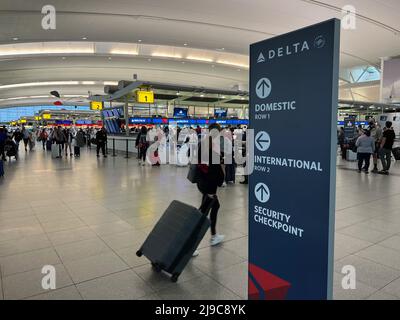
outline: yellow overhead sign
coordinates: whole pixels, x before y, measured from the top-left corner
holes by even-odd
[[[11,125],[14,126],[18,123],[16,122],[11,122]]]
[[[93,110],[102,110],[103,108],[103,102],[91,101],[90,104],[90,109]]]
[[[50,119],[51,119],[51,114],[43,114],[42,118],[47,120]]]
[[[41,120],[41,117],[39,116],[35,116],[35,120],[37,121]]]
[[[28,121],[25,119],[20,119],[19,123],[20,122],[21,123],[25,123]]]
[[[140,90],[136,91],[136,101],[139,103],[154,103],[154,92],[152,91],[143,91]]]

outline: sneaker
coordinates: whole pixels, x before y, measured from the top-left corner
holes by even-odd
[[[243,181],[239,183],[242,184],[246,184],[247,186],[248,182],[249,181]]]
[[[99,157],[99,154],[95,155],[98,157]]]
[[[216,234],[211,237],[210,244],[211,246],[215,246],[219,244],[224,241],[225,236],[223,235]]]
[[[359,169],[358,172],[359,173],[361,173],[363,171]]]
[[[378,173],[378,169],[376,168],[375,168],[370,172],[374,173]]]
[[[227,186],[227,183],[225,182],[224,181],[221,187],[223,188]]]
[[[192,255],[192,257],[197,257],[199,254],[200,253],[199,250],[195,250]]]
[[[107,155],[104,155],[104,158],[107,158]]]
[[[364,170],[365,174],[369,174],[369,171],[365,170],[365,172]]]

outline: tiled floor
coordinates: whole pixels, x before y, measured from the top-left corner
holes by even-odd
[[[6,176],[0,182],[0,299],[242,299],[246,297],[247,249],[247,187],[237,184],[220,190],[221,209],[218,224],[220,232],[226,235],[226,242],[218,247],[210,247],[208,233],[200,246],[200,256],[192,260],[177,283],[172,283],[167,276],[153,272],[145,258],[136,257],[135,252],[171,200],[176,199],[198,206],[201,200],[197,189],[186,180],[187,169],[173,166],[151,167],[139,167],[134,158],[127,160],[122,157],[98,159],[91,152],[83,151],[80,159],[52,160],[50,154],[38,150],[22,156],[19,161],[5,164]],[[353,169],[355,163],[340,163],[337,172],[337,199],[334,298],[339,299],[400,299],[400,164],[395,164],[391,176],[357,174]],[[52,265],[56,267],[57,290],[47,291],[41,287],[43,265]],[[356,290],[343,290],[341,269],[345,265],[356,266],[357,284]]]

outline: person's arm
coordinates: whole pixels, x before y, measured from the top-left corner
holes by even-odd
[[[355,145],[357,146],[355,147],[359,147],[360,145],[360,136],[356,141]]]
[[[384,134],[381,140],[380,144],[380,148],[384,148],[382,147],[384,146],[386,142],[386,138],[385,134]]]

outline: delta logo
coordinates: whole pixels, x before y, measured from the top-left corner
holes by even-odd
[[[277,48],[273,49],[267,50],[266,54],[260,52],[257,57],[257,63],[263,63],[267,61],[286,56],[294,55],[302,53],[306,51],[310,51],[312,48],[307,40],[291,44]],[[326,38],[322,35],[318,35],[313,42],[315,49],[323,49],[326,45]]]
[[[249,300],[285,300],[289,289],[291,285],[290,283],[257,266],[253,264],[249,263],[248,286],[248,292]]]

